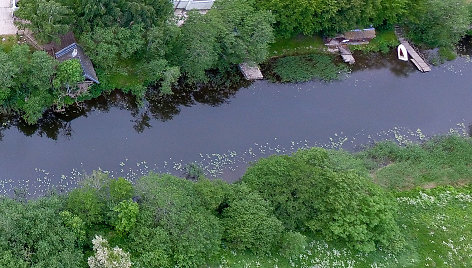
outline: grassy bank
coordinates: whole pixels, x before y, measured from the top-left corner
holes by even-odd
[[[280,38],[276,39],[274,43],[272,43],[269,49],[269,56],[272,57],[291,56],[323,52],[326,48],[324,44],[323,38],[320,36],[309,36],[299,35],[291,38]]]

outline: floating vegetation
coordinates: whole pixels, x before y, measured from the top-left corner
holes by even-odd
[[[151,163],[143,160],[139,161],[131,160],[126,157],[117,163],[115,168],[104,170],[99,167],[95,168],[116,178],[123,177],[132,182],[151,172],[167,173],[185,177],[187,171],[188,163],[200,167],[205,175],[212,178],[222,178],[228,181],[237,181],[244,173],[247,167],[257,159],[275,154],[289,154],[301,149],[313,147],[321,147],[327,149],[340,149],[352,151],[361,150],[369,145],[384,141],[394,141],[398,144],[405,145],[426,141],[429,137],[420,129],[412,130],[400,127],[395,127],[391,129],[374,134],[369,134],[362,130],[355,135],[349,136],[342,132],[335,133],[323,143],[305,139],[296,141],[282,142],[277,136],[270,141],[262,143],[256,142],[247,149],[239,151],[234,149],[218,153],[200,153],[191,161],[177,160],[170,157],[166,160],[158,163]],[[74,188],[87,174],[93,172],[89,168],[85,168],[82,162],[80,167],[72,170],[66,174],[55,174],[51,171],[40,168],[34,168],[35,178],[22,179],[0,178],[0,195],[12,195],[15,189],[23,189],[30,196],[34,197],[48,194],[52,191],[61,192]],[[469,136],[468,130],[465,123],[461,122],[450,128],[449,133],[453,135]]]

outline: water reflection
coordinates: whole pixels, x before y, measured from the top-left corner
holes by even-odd
[[[359,52],[355,52],[354,55],[356,62],[352,67],[353,72],[365,70],[377,70],[384,69],[388,68],[393,74],[399,77],[407,77],[418,70],[411,68],[411,63],[398,60],[397,57],[396,52],[397,51],[393,50],[389,53],[375,53],[377,54]]]
[[[117,90],[111,92],[92,100],[77,104],[68,107],[65,112],[59,113],[49,110],[45,112],[43,118],[39,120],[37,124],[33,125],[29,125],[17,115],[0,115],[0,141],[3,137],[3,132],[13,127],[26,136],[31,136],[36,135],[40,137],[45,137],[56,140],[60,137],[68,139],[73,135],[73,129],[71,123],[75,118],[84,117],[97,111],[107,113],[113,108],[121,110],[127,110],[133,118],[133,127],[136,132],[141,133],[147,129],[152,127],[151,121],[154,119],[163,122],[171,120],[180,113],[182,107],[189,107],[198,103],[216,106],[226,103],[236,94],[239,89],[251,85],[247,81],[243,81],[237,76],[234,84],[217,87],[205,87],[198,89],[181,86],[175,89],[174,94],[170,95],[160,95],[158,90],[150,89],[141,103],[137,102],[135,97]]]

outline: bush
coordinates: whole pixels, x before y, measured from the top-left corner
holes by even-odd
[[[222,224],[224,228],[224,240],[229,244],[231,248],[238,250],[249,250],[258,253],[265,253],[270,251],[278,240],[283,228],[281,223],[272,213],[272,209],[267,201],[263,200],[258,193],[252,191],[244,185],[236,185],[227,208],[224,209],[222,215]]]
[[[118,205],[113,208],[113,210],[116,214],[115,215],[114,226],[116,230],[120,233],[127,233],[135,226],[137,218],[139,211],[139,205],[131,200],[123,200]]]
[[[209,211],[204,208],[194,187],[194,183],[190,181],[168,175],[159,176],[154,174],[141,178],[136,185],[136,192],[141,198],[141,207],[144,214],[148,220],[148,227],[160,227],[168,234],[171,246],[172,258],[176,266],[183,267],[196,267],[204,264],[217,254],[220,248],[221,240],[221,228],[218,219]]]
[[[63,207],[63,202],[56,197],[49,197],[34,201],[30,201],[24,204],[8,199],[0,199],[0,267],[82,267],[83,254],[78,242],[76,235],[72,229],[64,225],[62,219],[59,215]]]
[[[103,211],[104,205],[99,198],[97,190],[90,187],[85,187],[83,188],[78,188],[70,192],[67,199],[66,206],[69,211],[75,215],[81,218],[84,222],[90,226],[94,224],[99,223],[103,221],[104,217]]]
[[[305,249],[305,248],[308,244],[305,236],[297,232],[285,232],[281,239],[280,246],[280,255],[281,255],[287,258],[290,258],[297,255],[301,254]]]
[[[111,179],[108,184],[109,196],[110,200],[115,203],[116,203],[133,198],[133,194],[134,190],[132,185],[132,183],[121,177],[115,180]]]
[[[321,234],[325,239],[341,241],[352,247],[362,251],[369,252],[375,250],[377,246],[397,248],[401,243],[398,227],[394,219],[395,207],[391,196],[362,176],[362,172],[338,170],[331,166],[326,150],[314,148],[309,150],[300,151],[291,156],[274,156],[258,161],[254,166],[250,167],[242,179],[248,186],[257,191],[276,208],[275,212],[278,218],[291,230],[304,230],[307,225],[315,234]]]

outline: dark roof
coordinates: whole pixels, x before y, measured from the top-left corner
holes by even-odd
[[[57,52],[63,49],[72,44],[77,43],[74,35],[72,31],[67,33],[59,36],[59,42],[54,41],[43,46],[46,51],[52,56],[54,56],[56,52]]]
[[[82,48],[76,43],[72,43],[61,50],[55,53],[55,56],[58,61],[62,62],[71,59],[75,59],[73,58],[79,59],[80,63],[82,67],[84,76],[85,78],[94,82],[98,84],[99,82],[92,63],[90,59],[84,52]],[[76,56],[74,52],[74,51],[76,50]]]
[[[376,32],[374,28],[368,28],[370,29],[366,29],[358,30],[360,29],[350,31],[343,34],[346,39],[353,40],[359,40],[372,39],[376,37]]]

